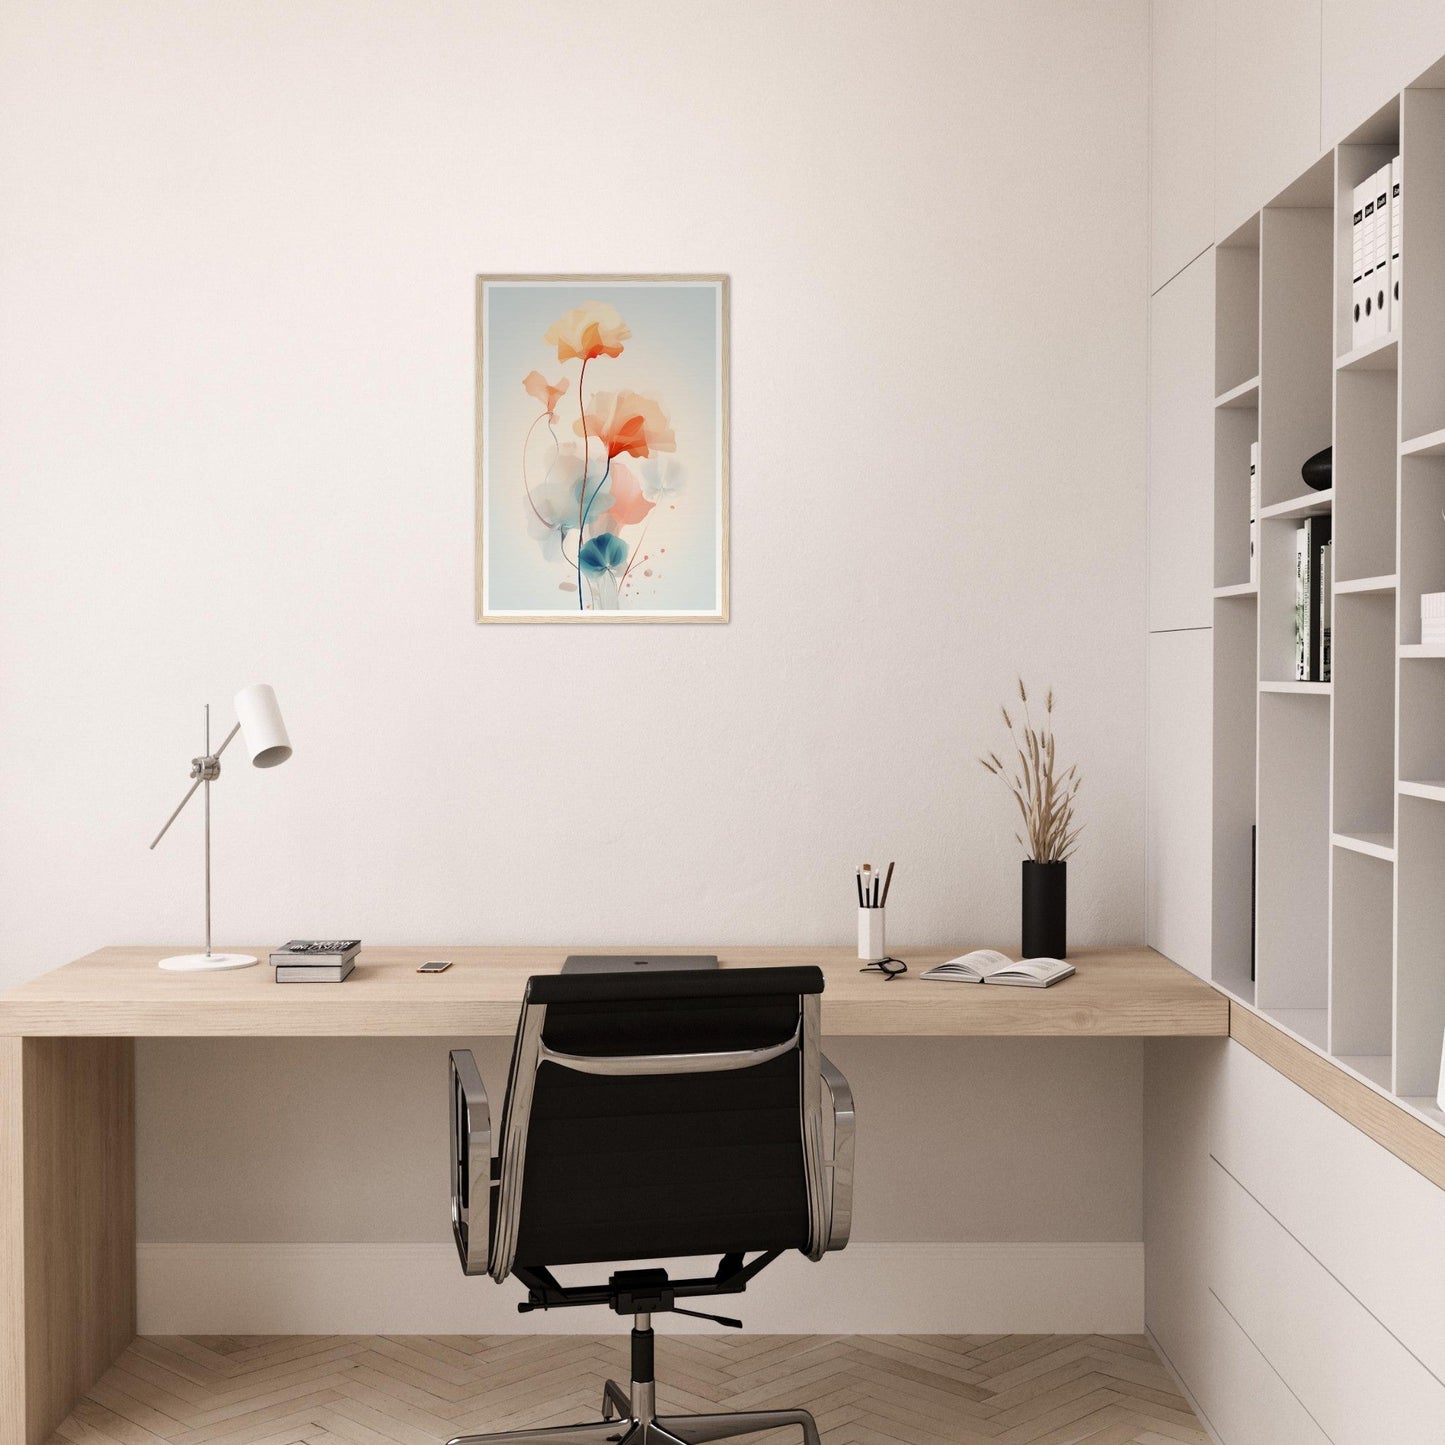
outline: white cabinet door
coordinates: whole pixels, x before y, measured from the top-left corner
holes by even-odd
[[[1322,132],[1325,143],[1333,145],[1445,54],[1445,7],[1437,0],[1322,0]]]
[[[1148,548],[1148,627],[1153,631],[1212,625],[1213,533],[1214,263],[1210,250],[1167,284],[1150,300],[1149,421],[1147,504]]]
[[[1214,238],[1214,80],[1215,6],[1212,0],[1154,0],[1151,7],[1150,234],[1151,291],[1155,291],[1211,244]]]
[[[1216,0],[1215,217],[1216,237],[1221,240],[1311,165],[1321,151],[1321,0]]]
[[[1148,740],[1146,819],[1146,939],[1149,945],[1205,979],[1210,975],[1211,941],[1212,791],[1212,631],[1201,629],[1150,634],[1148,642]]]

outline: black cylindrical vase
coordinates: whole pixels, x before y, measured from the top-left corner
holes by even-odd
[[[1022,953],[1025,958],[1043,957],[1066,958],[1067,879],[1066,862],[1040,862],[1025,859],[1022,864]]]

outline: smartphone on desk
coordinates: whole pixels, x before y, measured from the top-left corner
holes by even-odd
[[[438,973],[448,970],[452,965],[452,960],[429,960],[418,967],[417,972],[422,973]]]

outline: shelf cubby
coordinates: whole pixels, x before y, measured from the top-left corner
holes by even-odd
[[[1332,861],[1331,900],[1330,1049],[1338,1055],[1387,1060],[1393,1056],[1393,951],[1394,869],[1391,863],[1357,851],[1336,847]],[[1389,1088],[1388,1070],[1382,1082]]]
[[[1258,760],[1258,857],[1256,1001],[1264,1011],[1325,1009],[1327,1000],[1330,843],[1329,741],[1330,709],[1327,695],[1261,693],[1259,701]]]
[[[1395,599],[1388,593],[1346,594],[1335,597],[1332,634],[1334,714],[1332,736],[1333,762],[1333,829],[1338,833],[1365,836],[1393,834],[1395,797],[1394,739],[1395,733]]]
[[[1399,515],[1400,643],[1407,645],[1421,642],[1420,602],[1421,594],[1445,591],[1445,457],[1413,456],[1400,458]]]
[[[1253,406],[1217,408],[1214,415],[1215,503],[1215,587],[1247,586],[1252,583],[1250,548],[1250,449],[1258,435],[1258,412]]]
[[[1295,662],[1295,606],[1296,536],[1302,516],[1292,511],[1285,515],[1263,515],[1259,525],[1259,680],[1262,691],[1328,692],[1328,683],[1297,680]],[[1312,505],[1320,512],[1329,512],[1330,502],[1324,493],[1311,493]]]
[[[1254,996],[1253,881],[1252,831],[1254,826],[1257,722],[1257,597],[1249,592],[1216,599],[1214,606],[1213,649],[1213,844],[1212,977],[1236,996],[1251,1002]]]
[[[1335,248],[1338,261],[1335,272],[1335,328],[1337,364],[1344,369],[1386,367],[1393,369],[1398,363],[1397,335],[1374,339],[1356,348],[1352,339],[1353,194],[1355,186],[1365,182],[1399,153],[1400,107],[1398,96],[1390,104],[1336,148]]]
[[[1336,378],[1335,431],[1333,446],[1333,514],[1339,537],[1333,548],[1334,571],[1338,578],[1366,578],[1394,572],[1396,555],[1397,389],[1395,372],[1362,370],[1339,373]]]
[[[1401,253],[1401,428],[1404,438],[1415,438],[1445,429],[1445,90],[1411,87],[1403,92],[1401,123],[1402,195],[1404,200]]]
[[[1398,740],[1400,779],[1427,781],[1445,779],[1445,658],[1402,659],[1399,672],[1399,719]],[[1445,940],[1442,940],[1442,968],[1445,968]],[[1445,892],[1445,874],[1440,882]]]
[[[1220,398],[1245,387],[1258,388],[1260,371],[1259,325],[1260,321],[1260,222],[1257,214],[1215,248],[1216,285],[1215,392]]]
[[[1395,1010],[1396,1089],[1401,1095],[1434,1097],[1439,1087],[1442,1041],[1445,1036],[1445,856],[1445,805],[1402,795],[1399,812],[1398,901]]]
[[[1260,297],[1260,497],[1262,510],[1297,498],[1305,491],[1300,470],[1305,460],[1331,443],[1334,368],[1332,295],[1334,255],[1334,212],[1327,195],[1323,205],[1268,205],[1260,215]]]

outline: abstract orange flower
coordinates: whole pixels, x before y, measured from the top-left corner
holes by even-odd
[[[631,338],[632,333],[613,306],[606,302],[589,301],[565,314],[547,330],[543,339],[546,345],[556,345],[559,363],[578,358],[585,362],[602,355],[616,358],[623,350],[623,342]]]
[[[556,405],[569,386],[569,380],[563,376],[555,386],[548,383],[539,371],[533,370],[523,381],[524,389],[543,405],[548,416],[555,416]]]
[[[615,501],[602,520],[611,524],[609,530],[615,530],[619,527],[633,525],[643,520],[656,504],[644,496],[640,482],[634,472],[620,463],[612,466],[609,475],[609,483]]]
[[[632,391],[622,391],[617,393],[598,392],[587,406],[584,419],[573,423],[576,434],[598,437],[604,442],[609,459],[625,453],[642,459],[658,452],[672,452],[676,450],[675,436],[668,418],[657,401]]]

